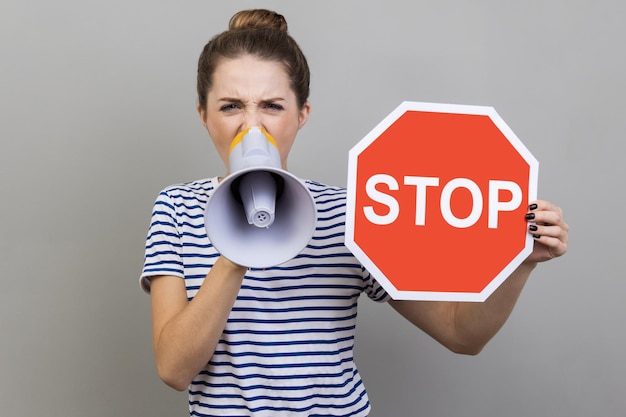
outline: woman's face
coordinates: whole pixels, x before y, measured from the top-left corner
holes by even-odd
[[[310,109],[308,102],[300,109],[295,94],[291,88],[288,76],[281,64],[273,61],[269,61],[250,56],[245,56],[234,59],[224,59],[217,67],[213,76],[213,86],[207,96],[206,111],[197,106],[203,124],[211,137],[220,157],[228,169],[229,151],[230,143],[237,134],[253,126],[259,126],[269,133],[277,142],[283,169],[287,169],[287,158],[298,131],[307,121]]]

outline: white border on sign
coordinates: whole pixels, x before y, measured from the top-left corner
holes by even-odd
[[[531,235],[527,233],[524,248],[480,293],[407,291],[398,290],[357,244],[354,240],[354,222],[356,211],[356,195],[357,161],[358,155],[380,136],[387,129],[407,111],[418,111],[459,114],[482,115],[488,116],[530,166],[529,175],[528,204],[537,198],[538,169],[539,163],[499,115],[493,107],[485,106],[466,105],[420,102],[404,101],[388,115],[349,151],[347,187],[346,222],[345,243],[347,247],[393,298],[399,300],[454,301],[462,301],[481,302],[486,300],[531,253],[533,249],[534,241]]]

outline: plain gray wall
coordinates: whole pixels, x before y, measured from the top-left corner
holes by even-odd
[[[165,185],[223,173],[223,168],[195,114],[195,67],[200,50],[212,35],[225,29],[229,17],[239,8],[268,7],[284,13],[312,68],[312,114],[291,155],[290,168],[296,175],[345,186],[348,150],[403,100],[493,105],[540,162],[539,196],[562,205],[572,229],[569,254],[536,269],[508,323],[478,357],[455,356],[404,321],[387,306],[361,300],[356,356],[377,416],[510,416],[626,416],[626,343],[624,295],[625,178],[624,157],[626,1],[487,1],[235,1],[34,1],[4,0],[0,6],[0,179],[2,188],[0,226],[0,416],[186,416],[186,394],[173,391],[157,380],[151,351],[149,297],[140,291],[137,280],[142,265],[144,241],[154,197]]]

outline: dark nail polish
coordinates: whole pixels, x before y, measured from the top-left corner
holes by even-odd
[[[534,237],[532,238],[538,239],[542,236],[535,234],[531,235]]]
[[[530,204],[528,208],[531,211],[537,209],[538,205],[535,203],[531,204]]]
[[[535,225],[530,225],[529,228],[530,231],[537,231],[538,229],[539,228]]]
[[[525,217],[527,220],[531,220],[535,218],[535,214],[533,213],[527,213],[525,216]]]

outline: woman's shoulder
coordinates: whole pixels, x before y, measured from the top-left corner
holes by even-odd
[[[345,195],[346,191],[345,187],[341,187],[327,184],[312,180],[308,179],[304,181],[311,193],[316,194],[341,195]]]
[[[206,198],[216,187],[218,183],[217,177],[207,178],[173,184],[166,187],[161,190],[160,194],[166,195],[171,198],[182,197],[189,197],[196,196],[202,198]]]
[[[347,196],[346,192],[346,188],[338,186],[330,185],[311,180],[305,180],[305,183],[316,203],[319,212],[335,212],[338,210],[343,214],[345,210],[346,200]]]

